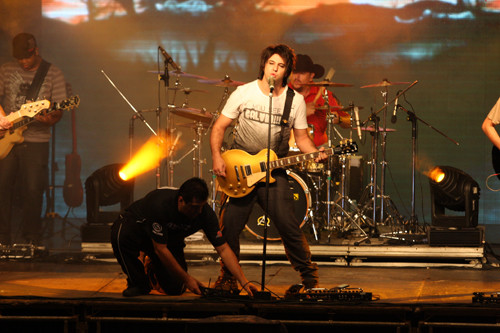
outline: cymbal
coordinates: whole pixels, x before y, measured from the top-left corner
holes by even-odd
[[[386,79],[383,79],[381,82],[373,84],[362,86],[361,87],[361,88],[378,87],[385,87],[395,85],[409,84],[412,82],[391,82]]]
[[[207,77],[199,75],[187,73],[185,72],[174,70],[176,71],[169,71],[169,74],[173,76],[179,76],[188,78],[201,79],[207,79]],[[164,71],[153,70],[149,70],[148,73],[160,74],[164,74]]]
[[[195,89],[188,88],[176,87],[171,87],[173,88],[168,88],[168,90],[176,90],[182,92],[186,94],[188,94],[192,92],[197,92],[208,93],[208,91],[207,90]]]
[[[203,127],[204,128],[208,126],[208,123],[196,122],[190,122],[188,123],[178,123],[174,125],[176,126],[185,127],[189,128],[196,129],[199,127]]]
[[[325,110],[329,109],[332,111],[349,111],[353,109],[355,107],[353,106],[344,107],[340,106],[332,106],[325,105],[321,106],[314,108],[320,110]],[[365,108],[362,106],[358,106],[358,110],[361,110]]]
[[[375,128],[373,126],[369,126],[367,127],[361,127],[361,129],[362,131],[375,132]],[[397,129],[387,128],[386,128],[385,132],[395,132],[396,130]],[[379,128],[379,132],[384,132],[384,128],[380,127]],[[353,130],[357,130],[357,127],[354,127]]]
[[[211,122],[212,116],[213,115],[205,110],[203,110],[192,108],[176,108],[172,110],[171,111],[171,112],[177,115],[194,120],[207,123],[207,124]]]
[[[305,86],[314,86],[333,87],[351,87],[354,85],[350,84],[338,83],[332,82],[328,80],[323,81],[313,82],[302,84]]]
[[[225,78],[221,80],[215,79],[201,79],[197,81],[201,83],[217,86],[220,87],[236,87],[245,84],[245,82],[238,81],[234,81],[227,76]]]

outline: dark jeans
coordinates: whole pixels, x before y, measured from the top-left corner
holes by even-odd
[[[283,242],[286,254],[294,269],[299,272],[303,280],[318,280],[317,264],[311,262],[311,253],[305,236],[300,228],[300,222],[295,214],[293,196],[285,171],[281,169],[277,169],[272,172],[272,176],[277,180],[269,185],[269,209],[268,214],[279,233]],[[253,191],[249,194],[240,198],[230,198],[222,212],[221,219],[221,227],[227,242],[238,258],[240,251],[240,234],[243,230],[251,212],[254,204],[257,203],[263,208],[265,207],[265,183],[258,183]],[[224,275],[229,273],[223,265]]]
[[[114,223],[111,230],[111,242],[114,254],[123,271],[127,276],[127,281],[128,287],[138,287],[147,290],[151,290],[151,286],[142,261],[138,259],[141,250],[151,259],[157,281],[165,293],[171,295],[180,295],[186,290],[184,282],[167,270],[155,252],[152,241],[140,224],[136,222],[134,218],[125,214],[120,216]],[[182,268],[187,272],[187,265],[184,256],[183,248],[167,246],[170,251]]]
[[[0,242],[10,243],[11,229],[12,210],[14,195],[17,192],[20,196],[20,208],[22,209],[21,226],[21,231],[25,241],[33,241],[38,242],[41,238],[41,220],[44,193],[48,185],[48,169],[49,143],[42,143],[22,142],[24,143],[14,145],[12,149],[6,157],[0,162]]]

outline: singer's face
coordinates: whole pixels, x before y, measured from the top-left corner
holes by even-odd
[[[312,81],[314,77],[314,73],[306,72],[292,72],[291,76],[290,77],[290,81],[292,86],[296,91],[301,92],[303,91],[305,87],[303,85]]]
[[[265,66],[264,71],[266,82],[270,76],[274,77],[276,83],[281,82],[282,82],[286,69],[286,65],[284,60],[277,54],[273,54],[268,60]]]

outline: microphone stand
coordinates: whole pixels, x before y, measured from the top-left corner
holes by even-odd
[[[406,112],[408,116],[407,120],[412,122],[412,191],[411,204],[412,208],[411,211],[411,215],[409,223],[412,232],[417,232],[418,222],[415,211],[415,188],[416,166],[416,160],[417,162],[416,153],[416,145],[418,132],[417,129],[417,120],[421,121],[425,125],[437,132],[449,140],[453,143],[458,146],[459,144],[458,142],[452,139],[445,134],[428,123],[420,118],[413,112],[408,110],[402,106],[398,104],[397,106],[398,110],[399,108]]]
[[[275,89],[270,89],[269,98],[269,109],[268,132],[267,157],[266,164],[265,196],[264,219],[263,245],[262,275],[261,276],[261,290],[264,291],[265,289],[265,280],[266,264],[267,242],[267,233],[269,198],[270,171],[271,133],[272,109],[272,104],[273,90]]]

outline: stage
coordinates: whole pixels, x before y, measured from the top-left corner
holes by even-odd
[[[0,327],[3,332],[22,331],[57,332],[90,332],[164,330],[176,332],[190,332],[206,329],[225,331],[303,332],[308,328],[319,331],[439,332],[498,329],[497,318],[500,314],[496,292],[500,290],[500,271],[498,263],[489,246],[430,246],[426,244],[392,244],[386,239],[372,238],[358,245],[356,238],[346,239],[332,238],[329,243],[311,244],[312,254],[320,269],[320,287],[315,298],[285,298],[285,291],[292,285],[300,283],[299,275],[288,265],[280,241],[268,243],[265,272],[265,292],[251,300],[243,294],[231,297],[223,296],[200,297],[189,292],[175,297],[156,294],[134,298],[124,298],[121,294],[127,283],[107,243],[80,244],[69,236],[71,242],[59,247],[31,249],[27,246],[0,259]],[[189,272],[207,286],[213,286],[220,268],[212,248],[201,239],[192,239],[187,243],[186,252],[189,262]],[[246,240],[242,247],[242,266],[248,278],[260,286],[262,279],[262,242]],[[327,299],[321,296],[333,292],[337,298]]]

